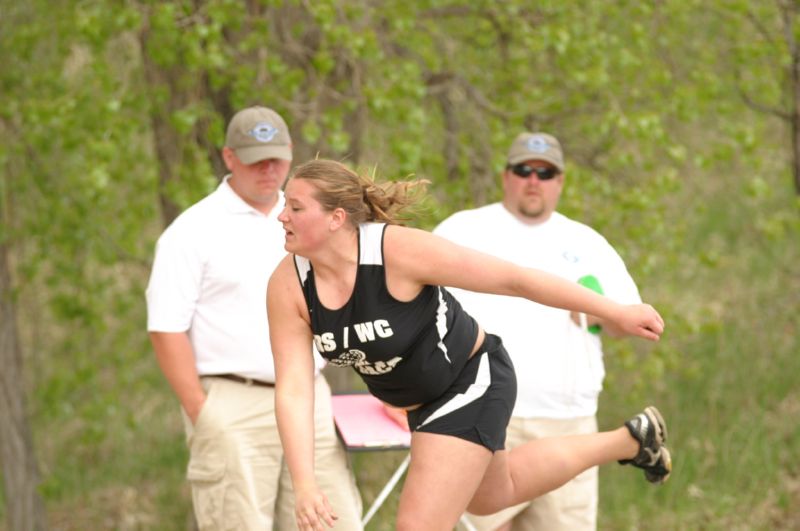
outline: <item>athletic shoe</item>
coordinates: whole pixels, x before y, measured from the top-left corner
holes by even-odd
[[[620,460],[620,464],[630,464],[644,470],[646,479],[652,483],[660,484],[666,481],[671,471],[671,456],[667,448],[663,445],[667,437],[667,431],[665,422],[659,411],[653,406],[649,406],[641,413],[624,423],[630,433],[640,444],[640,449],[637,455],[632,459]]]
[[[671,456],[667,447],[663,445],[659,450],[659,455],[655,465],[648,467],[644,467],[646,480],[655,484],[662,484],[667,481],[670,475],[672,467]]]

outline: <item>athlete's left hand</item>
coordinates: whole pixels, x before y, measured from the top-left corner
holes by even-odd
[[[663,319],[660,315],[653,307],[648,304],[636,304],[634,305],[624,305],[620,313],[614,320],[621,330],[626,334],[633,335],[653,341],[658,341],[664,330],[665,324]]]

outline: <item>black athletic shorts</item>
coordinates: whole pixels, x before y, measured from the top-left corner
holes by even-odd
[[[408,412],[408,420],[411,431],[428,432],[458,437],[483,446],[493,452],[505,448],[506,429],[515,403],[517,389],[516,378],[512,362],[499,337],[487,333],[484,342],[451,386],[444,394],[434,400]]]

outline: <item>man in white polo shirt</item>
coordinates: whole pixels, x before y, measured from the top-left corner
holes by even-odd
[[[182,213],[159,237],[147,293],[148,329],[159,365],[181,403],[190,454],[187,477],[190,482],[196,518],[201,530],[295,530],[291,478],[285,465],[274,413],[274,373],[266,309],[267,284],[272,271],[284,255],[284,232],[277,218],[283,203],[282,188],[292,161],[292,144],[286,123],[276,112],[263,106],[241,109],[230,121],[222,154],[229,173],[215,191]],[[360,530],[361,501],[342,446],[336,436],[332,419],[329,387],[322,374],[316,377],[315,471],[339,514],[335,530]]]
[[[503,201],[472,210],[457,212],[442,222],[434,232],[453,241],[525,266],[541,269],[598,290],[621,304],[641,303],[637,288],[619,255],[601,235],[591,228],[556,212],[565,177],[562,149],[557,139],[547,133],[521,133],[512,143],[502,177]],[[596,412],[604,374],[599,330],[616,336],[619,331],[591,316],[572,315],[567,311],[537,304],[523,299],[455,290],[462,306],[490,332],[500,336],[513,360],[518,378],[518,396],[507,432],[507,447],[512,448],[527,441],[544,437],[597,432]],[[479,531],[498,530],[596,530],[598,495],[597,468],[592,468],[559,489],[526,503],[487,517],[468,516]]]

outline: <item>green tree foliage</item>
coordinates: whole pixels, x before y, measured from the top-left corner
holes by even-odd
[[[660,523],[667,528],[715,526],[740,490],[766,508],[753,514],[753,526],[780,527],[796,495],[797,467],[782,470],[778,464],[798,462],[796,450],[768,456],[752,484],[777,484],[765,495],[708,464],[722,450],[732,452],[739,435],[725,424],[740,421],[730,403],[751,415],[763,408],[765,430],[800,401],[786,379],[796,352],[799,218],[792,182],[792,83],[796,16],[789,2],[698,1],[630,2],[497,1],[171,0],[49,2],[0,0],[0,88],[0,197],[5,201],[1,239],[9,253],[32,422],[50,520],[64,528],[97,528],[112,520],[115,527],[181,528],[189,503],[182,477],[185,456],[176,403],[159,373],[146,340],[143,293],[156,236],[175,215],[214,188],[225,170],[219,155],[226,122],[239,107],[258,103],[271,106],[288,118],[298,161],[318,156],[341,159],[393,180],[413,175],[433,181],[420,225],[429,228],[452,211],[499,199],[498,178],[510,140],[521,130],[547,130],[562,139],[568,159],[563,211],[600,229],[621,252],[644,294],[666,317],[669,330],[659,345],[611,341],[607,347],[609,423],[634,400],[657,400],[689,428],[706,422],[698,404],[711,403],[722,417],[713,423],[724,443],[678,431],[679,465],[672,487],[640,498],[636,484],[619,478],[602,511],[609,528],[630,527],[639,520],[633,509],[670,512]],[[754,374],[779,384],[750,403],[730,398]],[[773,442],[767,437],[747,439],[754,455]],[[785,428],[778,436],[796,444],[800,435]],[[372,466],[366,456],[358,461],[364,471]]]

